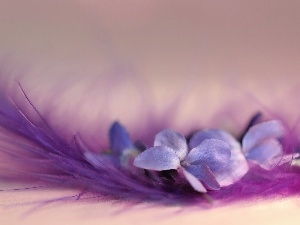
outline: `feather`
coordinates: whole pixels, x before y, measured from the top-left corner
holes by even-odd
[[[198,193],[180,173],[175,173],[174,177],[170,180],[171,171],[158,171],[140,170],[136,173],[123,166],[103,153],[106,149],[101,149],[100,153],[96,153],[88,147],[90,143],[85,143],[79,135],[74,134],[73,140],[67,140],[50,126],[48,122],[30,100],[20,84],[18,84],[24,98],[32,108],[35,116],[29,115],[7,93],[2,92],[0,98],[0,175],[2,180],[7,179],[15,181],[41,182],[44,186],[74,188],[112,199],[118,199],[135,202],[150,201],[160,204],[189,204],[200,203],[199,206],[208,204],[206,194],[220,205],[238,201],[261,198],[270,198],[275,196],[288,197],[300,194],[300,171],[297,166],[292,166],[292,159],[267,171],[258,165],[251,166],[248,172],[240,179],[231,185],[222,187],[218,190],[212,190],[204,194]],[[284,154],[297,153],[299,144],[297,131],[285,125],[287,133],[281,140]],[[110,139],[117,142],[111,134],[119,131],[125,134],[119,133],[115,137],[122,137],[121,143],[126,143],[128,149],[136,149],[132,140],[128,141],[129,135],[121,125],[114,123],[111,129]],[[257,120],[257,114],[255,118],[250,120],[250,124]],[[249,129],[248,125],[246,131],[241,133],[244,137]],[[161,125],[153,123],[152,127],[158,127]],[[118,156],[120,153],[120,146],[118,145]],[[66,120],[69,115],[65,115]],[[136,133],[136,131],[129,132]]]

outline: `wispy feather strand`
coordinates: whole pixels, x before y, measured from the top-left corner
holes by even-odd
[[[204,195],[196,192],[183,180],[172,182],[164,177],[158,179],[152,179],[146,176],[135,175],[104,158],[100,160],[97,169],[86,160],[83,154],[84,148],[75,134],[71,141],[65,140],[49,126],[47,122],[31,102],[20,85],[25,98],[39,117],[39,120],[33,120],[17,105],[9,95],[2,93],[0,97],[0,150],[1,154],[0,171],[2,179],[16,181],[27,181],[31,182],[38,181],[53,187],[75,187],[84,191],[102,195],[112,199],[119,199],[139,202],[144,201],[152,201],[165,204],[180,203],[185,204],[200,203],[206,205],[207,199]],[[267,171],[257,166],[253,168],[239,181],[227,187],[224,187],[217,191],[209,191],[207,195],[215,201],[221,204],[238,201],[261,198],[283,197],[299,195],[300,191],[300,170],[288,163]],[[298,151],[298,144],[297,133],[295,129],[288,129],[288,133],[282,142],[285,154]]]

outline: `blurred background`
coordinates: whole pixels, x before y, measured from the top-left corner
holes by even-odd
[[[236,134],[255,111],[262,110],[272,114],[280,113],[294,123],[298,117],[300,69],[300,0],[225,0],[221,1],[197,0],[180,1],[176,0],[153,1],[149,0],[127,0],[123,1],[105,0],[25,0],[0,0],[0,28],[1,88],[6,89],[21,101],[25,101],[15,81],[20,82],[26,93],[41,112],[57,129],[70,134],[79,131],[90,137],[95,137],[95,146],[99,146],[101,133],[106,141],[106,132],[110,121],[117,119],[123,122],[138,137],[140,129],[150,126],[153,120],[164,123],[168,121],[170,126],[184,132],[197,127],[214,126],[226,127]],[[224,116],[230,118],[230,122],[223,120]]]
[[[12,0],[6,1],[1,0],[0,5],[0,55],[2,59],[2,76],[20,82],[30,98],[44,114],[59,115],[51,119],[55,127],[68,127],[71,132],[78,130],[98,132],[99,125],[105,130],[108,126],[105,121],[119,119],[129,126],[143,127],[150,114],[154,117],[161,118],[166,108],[172,109],[170,126],[186,130],[196,126],[219,125],[223,123],[214,115],[220,111],[240,116],[234,118],[236,124],[244,123],[252,113],[265,107],[272,109],[288,109],[286,114],[295,114],[294,106],[299,103],[293,99],[298,88],[300,67],[300,2],[296,0],[279,1],[269,0],[237,1],[233,0],[217,1],[169,1],[131,0],[121,1],[97,0],[76,1],[72,0],[48,1],[29,0],[23,1]],[[56,119],[68,115],[74,122]],[[172,108],[176,101],[177,108]]]

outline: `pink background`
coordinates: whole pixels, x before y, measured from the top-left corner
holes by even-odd
[[[14,78],[20,81],[38,107],[45,113],[47,107],[55,107],[52,123],[59,129],[67,125],[68,131],[83,130],[92,133],[97,130],[95,123],[106,101],[105,94],[109,93],[111,101],[106,106],[105,116],[109,119],[121,118],[129,128],[137,125],[136,116],[140,111],[143,100],[139,95],[140,88],[146,87],[152,94],[150,98],[158,117],[166,105],[180,92],[186,98],[172,123],[174,127],[185,129],[196,122],[209,123],[212,116],[225,103],[236,100],[247,106],[240,115],[237,122],[243,122],[258,106],[257,102],[246,97],[249,92],[266,106],[284,111],[291,119],[291,124],[298,115],[298,89],[300,66],[300,2],[296,0],[268,0],[181,1],[173,0],[165,1],[135,0],[117,1],[101,0],[73,1],[1,0],[0,5],[0,55],[3,59],[2,65],[3,71],[1,81]],[[30,191],[32,192],[0,193],[0,224],[63,224],[67,221],[73,224],[89,223],[94,224],[131,224],[135,222],[166,224],[198,223],[213,224],[231,224],[260,223],[281,224],[299,224],[297,200],[288,200],[263,203],[261,202],[203,211],[185,209],[182,213],[178,214],[179,207],[154,208],[130,211],[117,215],[111,214],[119,209],[118,204],[105,203],[87,204],[55,204],[36,211],[20,221],[20,216],[28,207],[3,207],[7,204],[57,196],[62,196],[64,192]],[[75,123],[57,120],[60,115],[68,115]],[[104,89],[111,80],[119,80],[119,85],[111,85]],[[135,80],[144,85],[137,87]],[[143,114],[139,119],[143,122]],[[133,103],[128,107],[128,101]]]

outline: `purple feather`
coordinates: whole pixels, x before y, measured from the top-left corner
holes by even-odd
[[[75,134],[73,140],[66,141],[61,134],[51,128],[48,123],[34,106],[23,92],[26,100],[31,104],[39,119],[33,119],[6,94],[0,95],[0,137],[1,141],[0,150],[1,154],[0,173],[1,177],[16,181],[22,181],[26,180],[30,182],[39,181],[44,182],[46,186],[59,187],[73,187],[113,199],[131,200],[135,202],[148,201],[165,204],[185,204],[200,203],[204,206],[208,204],[205,197],[193,189],[204,190],[201,183],[188,171],[183,171],[188,177],[188,181],[179,173],[174,181],[161,174],[152,175],[145,170],[135,174],[128,168],[120,166],[109,156],[94,152],[82,143]],[[214,190],[206,192],[210,197],[222,204],[237,201],[260,198],[269,198],[275,196],[291,196],[300,194],[300,171],[298,166],[291,166],[292,158],[270,170],[265,170],[258,166],[254,166],[238,181],[228,186],[220,188],[213,178],[212,174],[208,173],[208,177],[200,178],[211,181],[207,184]],[[120,155],[124,149],[135,148],[125,128],[116,122],[111,129],[111,148]],[[298,146],[297,132],[293,129],[286,127],[288,131],[281,141],[283,154],[297,152]],[[144,138],[140,141],[148,141],[149,137],[139,135]],[[224,159],[228,160],[229,155],[224,151]],[[204,171],[213,169],[209,167],[200,168]],[[154,147],[158,149],[163,147]]]

